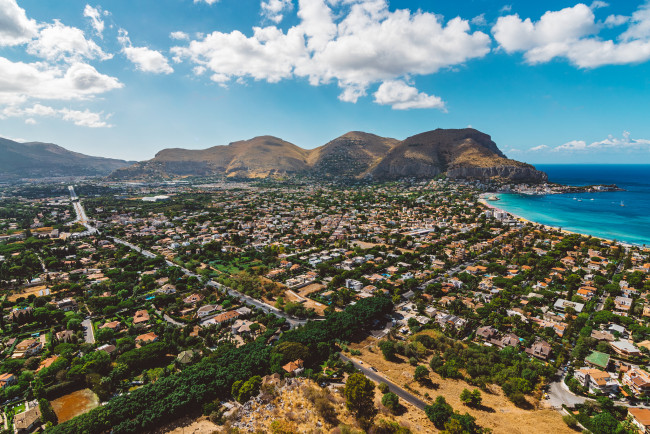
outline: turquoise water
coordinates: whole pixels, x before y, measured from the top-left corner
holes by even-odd
[[[547,172],[550,181],[570,185],[615,184],[627,190],[623,192],[611,192],[533,196],[513,194],[499,194],[500,200],[490,204],[529,220],[575,232],[641,245],[645,244],[650,245],[650,165],[536,165],[538,169]]]

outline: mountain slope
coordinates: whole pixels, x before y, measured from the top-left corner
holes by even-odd
[[[35,178],[69,176],[91,176],[106,175],[122,167],[127,166],[134,163],[122,160],[91,156],[71,151],[55,144],[36,142],[20,143],[8,139],[0,138],[0,179],[5,180],[24,178]]]
[[[430,178],[445,173],[451,178],[512,180],[519,182],[541,182],[546,180],[546,174],[536,170],[533,166],[507,158],[487,134],[469,128],[465,129],[439,129],[419,134],[402,141],[357,131],[350,132],[312,150],[306,150],[276,137],[264,136],[201,150],[167,149],[159,152],[154,159],[138,163],[130,167],[119,169],[111,175],[111,179],[171,178],[181,176],[223,175],[229,177],[255,178],[293,174],[301,174],[319,178],[352,179],[366,178],[380,180],[403,178]]]
[[[395,139],[381,137],[376,135],[362,132],[353,131],[345,134],[310,152],[309,161],[312,173],[327,177],[359,177],[364,175],[378,164],[381,160],[399,141]]]

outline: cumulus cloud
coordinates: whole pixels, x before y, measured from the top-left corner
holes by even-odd
[[[261,15],[275,23],[281,22],[284,16],[284,13],[293,9],[293,0],[266,0],[261,2]]]
[[[38,24],[32,19],[28,19],[26,15],[25,10],[19,7],[15,0],[0,0],[0,46],[10,46],[23,44],[31,40],[38,33]]]
[[[433,108],[444,109],[445,105],[441,98],[421,92],[401,80],[396,80],[392,81],[386,81],[382,83],[374,94],[375,102],[381,105],[391,105],[393,109],[402,110],[417,108]]]
[[[92,7],[87,4],[84,9],[83,16],[90,19],[92,27],[93,27],[97,35],[101,38],[103,38],[103,33],[105,25],[103,20],[101,18],[102,14],[100,9]]]
[[[99,73],[93,66],[79,62],[64,66],[54,66],[41,62],[32,63],[16,62],[0,57],[0,104],[12,104],[24,102],[30,99],[65,100],[84,100],[111,90],[123,87],[117,78]]]
[[[86,39],[82,30],[74,27],[70,27],[63,24],[55,19],[54,23],[47,25],[40,30],[37,38],[29,43],[27,52],[47,60],[54,61],[63,59],[68,61],[81,59],[81,58],[106,60],[113,56],[105,53],[94,41]]]
[[[538,145],[540,146],[536,146],[529,149],[529,151],[537,152],[540,151],[545,150],[549,148],[547,145]]]
[[[122,51],[131,62],[135,64],[136,68],[144,72],[149,72],[159,74],[169,74],[173,72],[173,68],[169,64],[167,59],[161,52],[145,47],[136,47],[132,46],[127,30],[120,29],[119,33],[118,40],[122,46]]]
[[[104,117],[103,112],[97,113],[87,109],[83,111],[69,109],[69,108],[56,109],[52,107],[39,104],[35,104],[30,107],[19,107],[11,106],[4,109],[0,113],[0,118],[19,117],[26,117],[25,123],[30,124],[36,124],[37,122],[33,117],[44,117],[57,118],[74,123],[76,125],[91,128],[101,128],[112,127],[107,121],[110,115]]]
[[[284,31],[274,26],[254,27],[252,36],[248,36],[237,30],[227,33],[216,31],[201,38],[190,41],[187,46],[178,46],[171,49],[176,61],[187,60],[210,71],[212,80],[223,84],[245,77],[272,82],[298,77],[307,79],[312,86],[334,82],[341,88],[340,100],[352,102],[365,95],[370,84],[396,80],[407,76],[432,74],[443,68],[461,64],[471,59],[483,57],[490,51],[490,37],[481,31],[472,32],[468,21],[458,18],[446,22],[440,17],[428,12],[403,10],[389,11],[386,0],[347,1],[299,0],[297,15],[299,23]]]
[[[580,3],[572,7],[565,8],[559,11],[548,11],[535,23],[530,18],[522,19],[517,14],[500,17],[492,29],[492,33],[502,49],[509,53],[523,52],[525,60],[531,64],[544,63],[556,58],[564,58],[580,68],[593,68],[605,65],[637,63],[650,60],[650,3],[646,3],[632,14],[629,27],[615,40],[604,40],[597,36],[603,26],[620,25],[626,21],[623,17],[611,16],[602,25],[596,22],[593,7]]]
[[[194,0],[194,3],[201,3],[203,2],[209,5],[211,5],[216,3],[220,0]]]
[[[553,148],[553,151],[558,152],[567,151],[571,152],[576,151],[580,152],[587,151],[612,150],[650,150],[650,140],[646,139],[632,139],[630,132],[625,131],[620,139],[610,134],[606,139],[588,144],[583,140],[573,140],[571,141]]]
[[[182,31],[175,31],[170,33],[170,38],[176,40],[189,40],[189,35],[186,33]]]

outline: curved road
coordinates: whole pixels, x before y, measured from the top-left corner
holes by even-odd
[[[352,362],[355,368],[359,370],[372,380],[378,383],[382,382],[387,384],[390,391],[394,393],[405,401],[413,405],[422,411],[429,404],[395,384],[377,372],[374,371],[365,365],[363,365],[356,361],[342,354],[339,355],[341,359],[346,362]]]
[[[251,305],[267,313],[271,313],[286,320],[290,325],[293,328],[306,324],[308,320],[302,320],[294,318],[281,311],[273,306],[262,302],[223,285],[210,279],[206,284],[215,288],[227,291],[229,295],[233,296],[238,298],[247,304]],[[149,258],[154,258],[158,256],[151,252],[126,241],[115,237],[109,236],[114,242],[124,245],[141,254]],[[168,260],[166,260],[166,265],[179,267],[184,274],[188,276],[192,276],[200,279],[202,277],[185,268],[179,266]]]

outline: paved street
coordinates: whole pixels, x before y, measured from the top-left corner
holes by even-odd
[[[84,328],[84,334],[85,342],[87,343],[94,344],[95,340],[92,322],[91,322],[90,318],[86,318],[82,323],[82,325]]]
[[[353,363],[354,367],[364,373],[370,379],[378,383],[382,382],[387,384],[389,386],[389,390],[405,401],[413,405],[419,409],[424,410],[425,406],[429,404],[393,383],[378,372],[374,372],[369,366],[363,365],[356,361],[340,353],[340,357],[345,363],[349,361]]]

